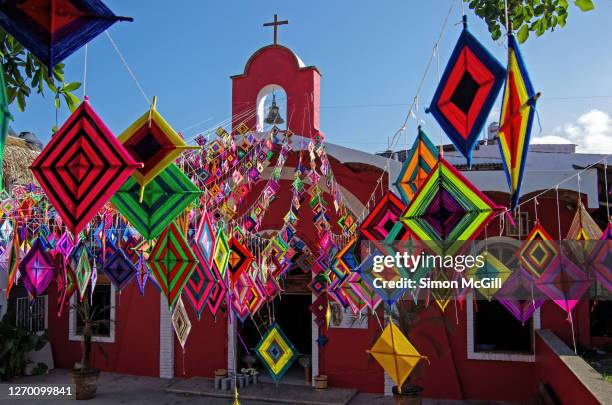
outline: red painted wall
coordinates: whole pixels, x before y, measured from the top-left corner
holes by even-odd
[[[583,405],[600,404],[587,389],[567,367],[553,350],[543,341],[541,337],[536,336],[536,375],[538,379],[551,387],[563,405],[571,405],[578,404]]]
[[[135,282],[127,286],[121,293],[117,293],[116,300],[115,343],[95,343],[92,352],[92,366],[107,371],[138,375],[159,376],[159,326],[160,294],[158,289],[151,283],[147,284],[144,297],[140,295]],[[57,303],[57,290],[53,284],[48,291],[49,322],[49,339],[51,343],[55,365],[59,368],[72,368],[75,362],[79,362],[81,358],[81,342],[69,341],[69,322],[68,305],[65,306],[62,316],[58,318],[56,313]]]

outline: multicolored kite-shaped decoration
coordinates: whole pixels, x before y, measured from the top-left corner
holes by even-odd
[[[216,239],[212,223],[208,212],[204,212],[201,218],[196,232],[195,239],[196,243],[201,247],[202,258],[198,258],[201,262],[204,258],[204,263],[211,267],[213,264],[213,256],[215,247]]]
[[[590,254],[589,263],[590,268],[593,270],[596,280],[612,294],[612,223],[610,223],[599,240],[594,244]]]
[[[185,285],[191,276],[197,264],[197,260],[194,254],[190,248],[185,238],[173,221],[162,233],[158,239],[149,257],[148,263],[150,267],[150,271],[160,289],[167,299],[169,309],[172,308],[178,299]]]
[[[113,205],[145,239],[150,240],[155,238],[189,206],[194,200],[198,198],[201,192],[175,164],[171,164],[152,180],[141,195],[141,187],[133,176],[128,179],[111,199]]]
[[[428,359],[421,355],[396,325],[391,321],[385,328],[368,353],[370,353],[383,368],[394,382],[398,388],[401,393],[401,387],[405,381],[421,359]]]
[[[227,282],[227,270],[230,254],[230,250],[228,242],[222,227],[219,227],[218,232],[217,230],[215,249],[214,248],[213,259],[214,263],[220,275],[220,280]]]
[[[191,243],[191,247],[198,261],[198,263],[195,269],[187,283],[183,291],[184,295],[196,314],[198,320],[199,320],[207,302],[208,298],[215,286],[216,279],[212,268],[207,264],[207,260],[204,256],[203,250],[199,243]]]
[[[172,324],[177,337],[180,344],[184,351],[186,341],[190,332],[192,326],[187,313],[184,305],[182,299],[179,298],[175,307],[172,314]]]
[[[298,356],[297,352],[286,336],[277,324],[273,323],[257,345],[255,351],[275,382],[279,381],[287,371]]]
[[[39,236],[35,240],[28,252],[19,264],[20,275],[25,287],[31,295],[36,296],[41,295],[45,291],[55,275],[55,263],[48,250],[44,245],[43,238]]]
[[[136,267],[136,277],[137,283],[140,293],[144,296],[145,287],[149,277],[150,271],[146,261],[144,257],[144,253],[140,253],[138,257],[138,261]]]
[[[512,211],[517,206],[520,195],[520,189],[529,146],[536,102],[540,95],[535,93],[519,49],[518,43],[513,35],[508,35],[508,67],[501,111],[500,126],[498,131],[500,151],[504,165],[507,180],[511,195],[511,207]]]
[[[232,284],[240,277],[242,273],[246,271],[254,260],[252,253],[241,243],[236,238],[232,237],[228,244],[230,251],[228,261],[228,266],[230,281]]]
[[[562,254],[558,254],[536,281],[537,287],[560,307],[569,314],[585,293],[591,287],[591,282],[588,278],[586,273],[581,269],[572,261]]]
[[[523,324],[529,320],[533,314],[546,301],[539,297],[538,291],[535,285],[536,278],[529,272],[520,267],[517,271],[514,271],[499,291],[496,298],[513,316]]]
[[[8,275],[6,292],[5,293],[7,299],[9,298],[10,292],[17,279],[22,252],[20,248],[19,238],[17,228],[13,232],[13,238],[11,242],[10,248],[7,247],[6,251],[8,255],[7,266]]]
[[[469,166],[471,164],[472,151],[483,128],[503,83],[505,69],[467,29],[467,20],[464,16],[464,28],[445,69],[430,106],[427,112],[431,112],[449,138],[454,144],[459,152],[466,156]]]
[[[490,252],[485,251],[480,253],[484,260],[484,266],[475,266],[467,270],[465,274],[466,278],[474,280],[475,282],[490,279],[496,279],[500,280],[500,287],[496,286],[490,286],[484,287],[489,283],[478,283],[479,287],[477,289],[489,302],[510,276],[512,272],[503,262]]]
[[[401,219],[417,239],[425,241],[438,241],[451,243],[445,254],[453,254],[461,245],[455,242],[474,239],[501,208],[494,203],[456,169],[444,159],[440,159],[421,188],[415,196]]]
[[[5,0],[0,3],[0,25],[26,48],[40,59],[50,69],[107,29],[117,21],[132,21],[132,18],[116,16],[106,5],[99,0]]]
[[[199,149],[200,147],[187,146],[184,141],[156,110],[157,97],[154,97],[150,110],[146,112],[132,124],[119,136],[119,140],[134,158],[145,165],[134,173],[134,178],[143,188],[175,160],[187,149]]]
[[[91,107],[86,96],[82,104],[77,108],[53,137],[33,163],[31,170],[67,227],[74,235],[78,234],[115,193],[140,164],[134,160]]]
[[[538,279],[549,266],[554,259],[559,253],[558,249],[552,238],[539,222],[537,222],[523,243],[519,252],[519,258],[524,268],[532,273]]]
[[[425,181],[433,167],[436,165],[438,158],[438,150],[429,139],[419,125],[418,130],[418,134],[404,162],[398,178],[394,184],[400,193],[404,203],[408,204]]]
[[[377,202],[375,206],[364,220],[360,228],[362,235],[366,238],[374,242],[381,242],[385,240],[393,227],[398,221],[400,217],[406,208],[402,201],[392,191],[387,191],[385,195]]]
[[[214,262],[212,268],[214,276],[216,280],[213,285],[213,288],[208,298],[207,305],[213,317],[216,317],[224,301],[227,294],[227,286],[226,281],[221,278],[221,275],[216,268]]]
[[[113,285],[120,291],[137,275],[137,269],[122,249],[118,248],[112,254],[104,263],[103,270]]]

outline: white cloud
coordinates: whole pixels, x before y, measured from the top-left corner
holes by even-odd
[[[577,152],[590,153],[612,153],[612,117],[607,113],[600,110],[594,109],[579,116],[576,123],[567,123],[554,129],[552,132],[544,136],[532,138],[531,143],[536,143],[561,144],[566,143],[577,144]]]

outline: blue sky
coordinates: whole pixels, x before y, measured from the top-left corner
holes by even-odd
[[[376,2],[339,0],[279,1],[210,1],[184,0],[171,2],[106,0],[106,4],[117,14],[134,17],[134,23],[116,23],[109,31],[149,97],[158,96],[158,109],[178,132],[206,120],[204,124],[183,133],[188,138],[231,116],[231,75],[241,73],[249,56],[259,48],[272,42],[272,29],[260,26],[276,13],[290,24],[280,28],[279,42],[293,49],[307,65],[316,65],[322,73],[321,94],[321,128],[331,142],[371,152],[385,150],[389,138],[401,126],[408,104],[412,101],[432,48],[450,4],[450,0],[407,1],[395,0]],[[595,0],[596,10],[585,14],[572,6],[566,27],[538,38],[532,37],[522,48],[535,88],[543,93],[538,108],[542,129],[534,125],[534,137],[556,142],[567,140],[580,143],[584,151],[612,149],[612,23],[612,0]],[[104,34],[91,41],[88,49],[87,90],[91,103],[113,132],[118,135],[148,107]],[[25,113],[14,112],[15,120],[12,125],[16,131],[32,130],[46,141],[55,122],[53,99],[49,93],[46,98],[32,96]],[[461,4],[457,1],[440,47],[440,65],[443,69],[460,32]],[[431,117],[424,114],[423,109],[429,102],[437,83],[435,64],[421,93],[421,110],[418,114],[436,144],[440,141],[438,128]],[[502,43],[492,41],[483,22],[468,12],[471,30],[505,66],[505,50]],[[83,81],[84,53],[81,49],[66,60],[66,81]],[[407,134],[398,146],[403,149],[414,137],[417,122],[411,119]],[[65,107],[59,113],[59,123],[66,119],[68,112]]]

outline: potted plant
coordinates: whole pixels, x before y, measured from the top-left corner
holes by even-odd
[[[97,382],[100,372],[98,368],[90,368],[90,357],[92,349],[92,339],[102,325],[108,324],[109,321],[104,319],[98,319],[100,313],[107,308],[92,307],[90,301],[89,294],[85,294],[84,299],[71,307],[76,311],[79,320],[82,322],[82,330],[81,334],[82,338],[81,345],[82,350],[80,367],[75,367],[72,371],[72,378],[75,385],[75,395],[77,400],[86,400],[94,397],[97,390]]]
[[[311,382],[311,373],[312,359],[311,355],[301,355],[298,360],[300,365],[304,368],[305,384],[310,386]]]
[[[47,366],[43,363],[33,364],[29,358],[29,353],[42,349],[48,340],[46,331],[41,335],[26,330],[10,322],[9,319],[14,319],[14,313],[6,313],[0,324],[0,381],[10,380],[12,378],[24,374],[28,367],[32,367],[31,374],[41,374],[47,371]]]

